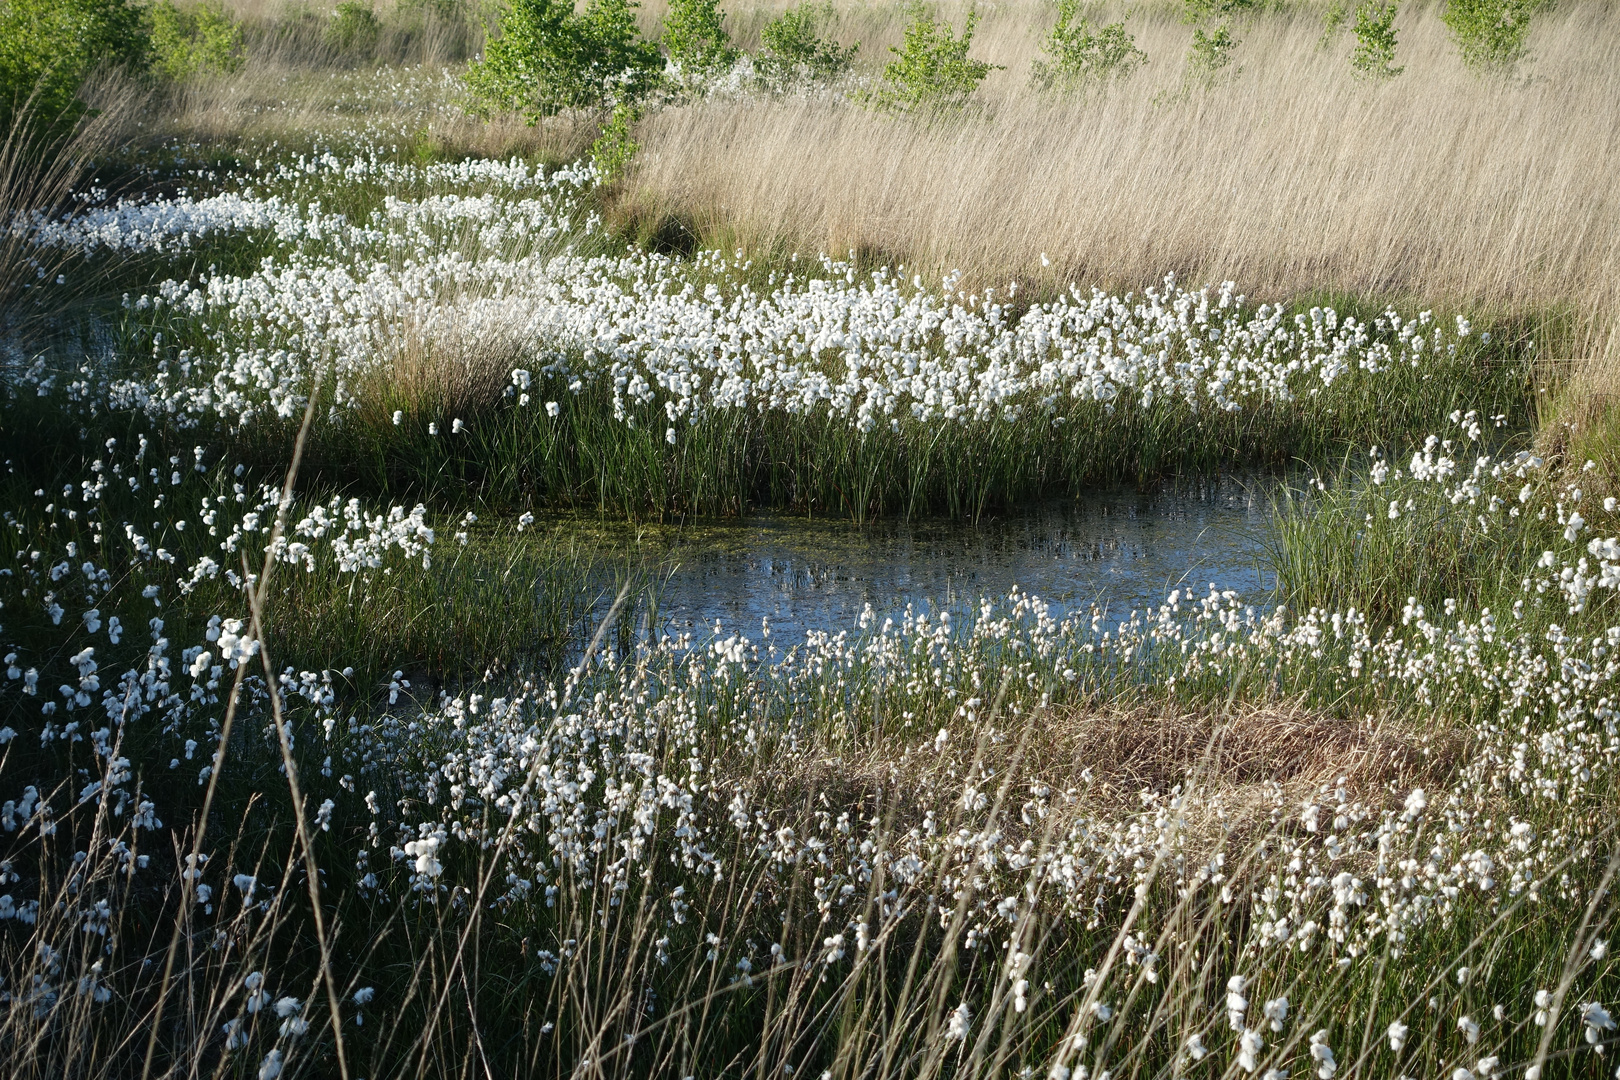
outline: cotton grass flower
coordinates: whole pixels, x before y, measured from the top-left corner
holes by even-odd
[[[1249,1029],[1244,1029],[1239,1038],[1239,1052],[1236,1063],[1238,1067],[1249,1073],[1255,1072],[1258,1066],[1258,1055],[1266,1044],[1259,1032]]]
[[[1605,1045],[1602,1041],[1605,1033],[1616,1030],[1616,1023],[1604,1007],[1598,1002],[1589,1002],[1581,1005],[1581,1016],[1586,1042],[1600,1054],[1604,1052]]]
[[[1248,983],[1246,976],[1234,975],[1228,979],[1225,1001],[1229,1024],[1234,1031],[1244,1030],[1245,1015],[1249,1002],[1242,994]]]
[[[1534,1003],[1536,1010],[1533,1017],[1533,1022],[1538,1026],[1544,1027],[1548,1023],[1553,1002],[1553,995],[1551,991],[1544,989],[1538,989],[1534,996]]]
[[[1338,1068],[1332,1049],[1327,1042],[1329,1035],[1328,1030],[1322,1029],[1312,1034],[1309,1040],[1309,1051],[1311,1058],[1316,1065],[1318,1077],[1322,1080],[1331,1080]]]

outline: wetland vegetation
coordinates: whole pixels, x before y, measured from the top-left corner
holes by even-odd
[[[1620,21],[1600,2],[1250,3],[756,6],[402,0],[398,5],[0,0],[0,1053],[15,1077],[773,1076],[868,1077],[1550,1077],[1612,1070],[1620,610],[1620,470],[1612,395],[1620,289]]]

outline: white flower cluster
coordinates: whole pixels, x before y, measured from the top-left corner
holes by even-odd
[[[831,414],[866,431],[903,422],[1063,421],[1076,406],[1124,404],[1227,410],[1319,392],[1352,371],[1375,377],[1457,347],[1426,312],[1407,320],[1390,310],[1370,325],[1321,307],[1291,316],[1278,306],[1249,307],[1232,285],[1191,291],[1171,279],[1137,297],[1074,290],[1050,302],[1019,309],[1015,288],[967,296],[949,276],[936,288],[887,270],[860,275],[852,265],[825,258],[807,273],[774,274],[764,293],[747,284],[749,266],[710,252],[687,262],[643,254],[586,256],[580,247],[599,232],[585,202],[596,177],[588,164],[543,175],[519,164],[407,167],[361,158],[347,164],[329,156],[267,173],[266,186],[312,180],[377,185],[381,204],[363,224],[323,212],[316,196],[234,194],[117,206],[31,226],[40,243],[165,251],[221,229],[271,229],[288,243],[247,276],[214,272],[166,282],[129,305],[165,312],[189,346],[174,352],[155,342],[156,374],[131,378],[89,373],[108,405],[175,418],[217,415],[239,425],[268,409],[284,418],[298,411],[318,368],[336,380],[340,406],[357,380],[388,370],[408,341],[464,355],[482,349],[518,355],[575,394],[597,385],[621,420],[658,412],[671,426],[729,409]]]

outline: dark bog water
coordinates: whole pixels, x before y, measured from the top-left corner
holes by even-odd
[[[769,619],[772,636],[783,647],[802,641],[807,630],[851,630],[868,603],[882,616],[906,609],[937,610],[1023,590],[1052,603],[1059,613],[1102,606],[1115,618],[1160,604],[1173,588],[1205,593],[1212,582],[1260,601],[1271,586],[1259,560],[1267,531],[1269,479],[1250,476],[1183,483],[1147,490],[1123,486],[970,527],[940,523],[882,523],[866,526],[780,515],[752,517],[729,523],[642,531],[640,547],[647,554],[659,553],[654,624],[662,630],[688,630],[705,637],[716,626],[758,640],[762,620]]]

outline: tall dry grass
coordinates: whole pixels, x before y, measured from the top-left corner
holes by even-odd
[[[8,129],[0,129],[0,335],[13,336],[43,312],[56,309],[74,291],[52,287],[65,257],[39,249],[28,242],[28,224],[35,215],[57,213],[69,206],[72,193],[94,161],[126,140],[136,119],[151,98],[146,88],[120,71],[105,70],[93,74],[78,95],[90,109],[68,132],[48,138],[39,133],[31,101],[20,111]]]
[[[1030,88],[1030,65],[1055,14],[1050,4],[1021,1],[985,9],[972,54],[1004,66],[985,80],[981,114],[958,122],[930,124],[876,114],[840,97],[722,100],[656,113],[642,127],[643,154],[624,195],[630,214],[676,217],[705,240],[754,250],[859,251],[933,273],[959,267],[980,283],[1077,280],[1113,288],[1139,286],[1172,271],[1197,280],[1235,279],[1253,295],[1294,296],[1320,290],[1512,311],[1568,312],[1572,341],[1601,345],[1620,295],[1620,7],[1576,2],[1539,16],[1529,41],[1534,58],[1515,80],[1483,79],[1465,70],[1434,5],[1408,5],[1398,19],[1400,77],[1380,86],[1354,78],[1347,58],[1354,40],[1344,31],[1324,48],[1321,11],[1302,7],[1235,23],[1237,76],[1215,89],[1188,88],[1185,56],[1193,33],[1171,6],[1140,10],[1128,24],[1151,60],[1139,74],[1103,94],[1066,100],[1043,97]],[[861,42],[866,71],[873,75],[904,24],[899,5],[845,9],[836,36]],[[745,44],[762,18],[755,12],[732,21]],[[948,2],[940,9],[960,27],[968,5]]]

